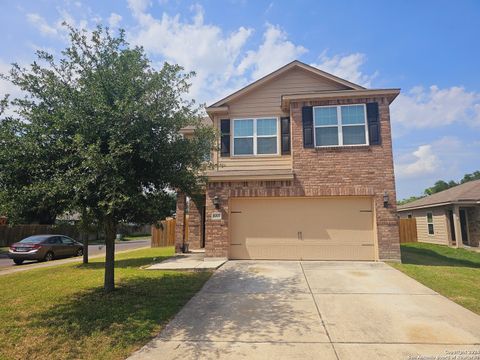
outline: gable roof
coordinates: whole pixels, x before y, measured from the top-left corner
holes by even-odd
[[[434,194],[400,206],[398,206],[398,211],[412,210],[413,209],[430,207],[449,204],[471,202],[480,204],[480,180],[474,180]]]
[[[252,83],[207,107],[206,109],[220,107],[226,103],[235,99],[257,88],[261,85],[279,76],[289,70],[296,67],[307,71],[317,76],[319,76],[344,86],[352,90],[364,90],[365,88],[357,84],[348,81],[326,72],[309,65],[297,60],[291,62],[267,75],[257,80]]]

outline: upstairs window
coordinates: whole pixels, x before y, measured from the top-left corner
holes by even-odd
[[[257,118],[255,119],[233,119],[233,155],[278,155],[278,118]]]
[[[329,106],[313,107],[314,127],[315,127],[314,136],[316,147],[341,146],[368,145],[368,131],[365,104],[358,104],[356,105]]]

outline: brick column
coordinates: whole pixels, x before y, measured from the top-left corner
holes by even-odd
[[[184,222],[185,210],[186,198],[184,193],[179,192],[177,193],[176,214],[175,239],[175,252],[180,253],[184,238]]]
[[[221,183],[209,183],[206,196],[206,214],[205,218],[206,226],[206,232],[205,253],[206,257],[213,257],[228,258],[228,253],[229,238],[228,231],[228,205],[229,196],[228,187],[224,187]],[[212,220],[212,214],[214,212],[222,214],[222,220]],[[215,196],[219,196],[220,205],[218,210],[213,203],[213,199]]]
[[[200,249],[202,246],[202,213],[203,201],[200,199],[196,200],[201,203],[196,204],[191,198],[189,202],[188,213],[189,216],[188,221],[188,241],[190,249]]]

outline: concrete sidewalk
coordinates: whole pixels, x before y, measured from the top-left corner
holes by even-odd
[[[458,305],[396,270],[383,263],[353,262],[330,262],[230,261],[222,266],[155,339],[131,356],[129,360],[166,359],[297,359],[307,360],[328,359],[354,360],[361,359],[407,359],[411,356],[445,356],[447,351],[461,350],[467,355],[444,359],[469,359],[467,351],[477,351],[476,359],[480,353],[480,316]]]
[[[216,269],[223,265],[228,259],[205,259],[205,255],[204,251],[194,251],[186,254],[178,254],[157,264],[152,265],[146,268],[148,270],[195,270]]]

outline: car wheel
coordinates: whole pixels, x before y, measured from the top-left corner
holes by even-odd
[[[15,259],[13,260],[16,265],[20,265],[23,264],[24,260],[20,259]]]
[[[54,254],[52,252],[48,252],[45,254],[44,261],[52,261],[54,258]]]
[[[76,256],[81,257],[79,256],[83,256],[83,249],[81,248],[77,250],[76,255]]]

